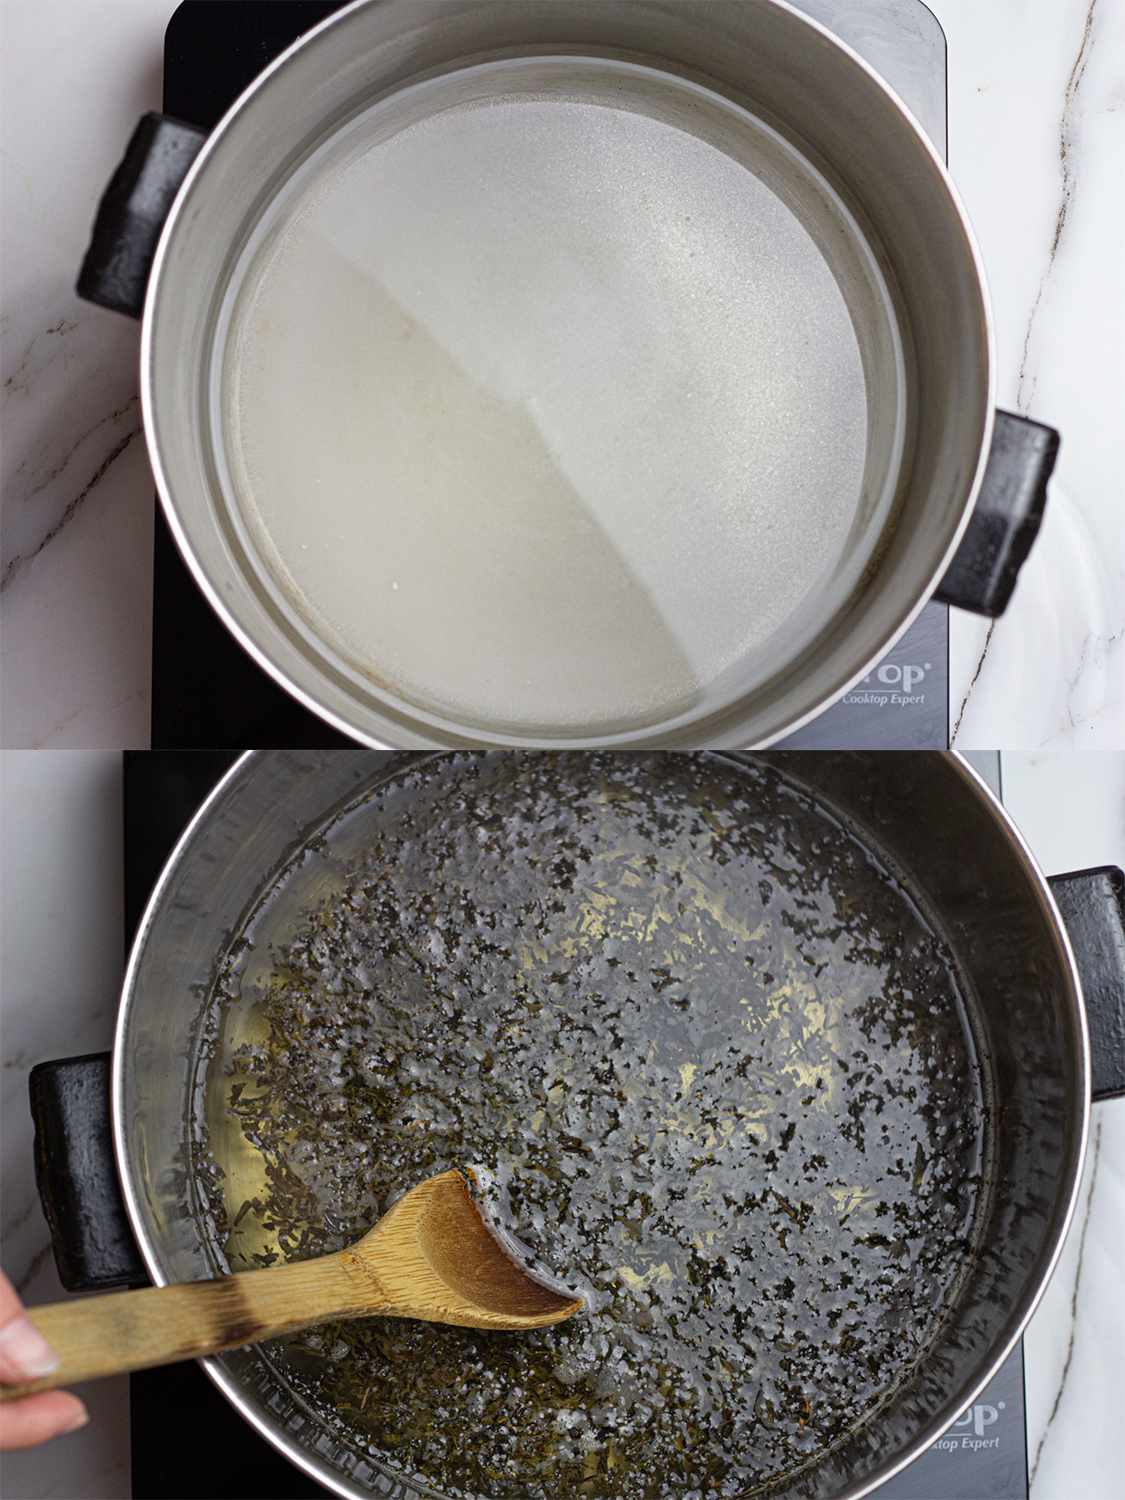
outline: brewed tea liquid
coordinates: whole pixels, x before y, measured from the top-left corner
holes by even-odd
[[[363,1233],[405,1188],[454,1164],[482,1164],[497,1182],[496,1215],[556,1273],[588,1295],[590,1313],[536,1334],[497,1335],[378,1318],[300,1334],[260,1354],[347,1447],[447,1495],[509,1500],[597,1497],[733,1496],[801,1468],[870,1415],[926,1354],[973,1257],[974,1226],[984,1198],[985,1086],[953,954],[908,888],[830,814],[772,773],[688,756],[528,756],[440,757],[390,781],[291,865],[236,939],[215,996],[222,1028],[206,1084],[216,1246],[236,1269],[335,1250]]]
[[[230,480],[253,545],[292,610],[365,680],[437,717],[531,736],[586,728],[594,733],[671,720],[724,691],[793,613],[812,606],[850,546],[863,510],[875,536],[884,456],[869,453],[868,379],[886,353],[862,349],[856,322],[888,322],[873,265],[863,263],[840,206],[785,145],[735,106],[648,86],[622,105],[533,91],[450,105],[394,131],[378,110],[301,179],[274,214],[237,286],[222,381],[222,420]],[[893,413],[893,383],[880,402]]]

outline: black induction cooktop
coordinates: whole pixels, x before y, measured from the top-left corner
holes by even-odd
[[[151,742],[157,748],[270,747],[310,748],[347,743],[341,735],[295,701],[246,654],[209,607],[182,560],[158,505],[155,528]],[[173,15],[165,39],[164,109],[169,114],[207,130],[214,125],[237,96],[281,50],[340,6],[306,0],[186,0]],[[838,703],[785,742],[800,748],[945,748],[948,744],[948,608],[931,602],[881,664]],[[945,146],[944,44],[935,21],[919,0],[803,0],[803,8],[830,26],[834,24],[896,84],[942,150]]]
[[[130,1376],[132,1494],[135,1500],[296,1500],[328,1493],[283,1458],[240,1417],[196,1363],[186,1363]],[[1028,1493],[1022,1345],[1018,1347],[978,1400],[927,1453],[878,1491],[879,1500],[1026,1500]],[[155,751],[124,753],[125,894],[126,945],[130,945],[150,893],[164,863],[191,816],[237,756],[226,752]],[[184,1431],[207,1437],[184,1443]]]

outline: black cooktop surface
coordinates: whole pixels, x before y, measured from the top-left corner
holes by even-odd
[[[158,504],[155,527],[151,739],[153,747],[318,747],[346,743],[343,737],[297,703],[244,652],[210,608],[181,559]],[[173,15],[165,39],[164,109],[173,116],[207,129],[214,125],[237,96],[283,48],[340,6],[309,0],[186,0]],[[948,609],[931,602],[880,666],[842,700],[786,742],[801,748],[945,748],[948,743]],[[888,20],[909,46],[911,29],[902,15],[919,0],[888,0]],[[925,52],[918,66],[937,66]],[[816,0],[815,12],[823,17],[825,0]]]

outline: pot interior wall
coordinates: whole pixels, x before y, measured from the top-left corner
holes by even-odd
[[[733,669],[720,697],[695,704],[677,718],[595,738],[592,743],[699,743],[701,731],[713,745],[765,743],[844,688],[885,646],[929,592],[959,529],[990,424],[988,323],[975,257],[932,151],[904,124],[899,107],[857,62],[798,14],[778,5],[706,0],[685,4],[544,1],[535,5],[441,0],[421,12],[400,0],[353,8],[280,67],[214,144],[173,221],[149,312],[146,417],[177,530],[209,595],[241,637],[311,703],[369,742],[416,746],[465,743],[564,744],[568,738],[428,723],[302,634],[282,599],[258,580],[237,519],[224,494],[210,430],[208,371],[223,293],[242,247],[277,189],[332,130],[407,81],[485,58],[570,51],[626,59],[701,82],[747,108],[794,143],[852,212],[895,302],[905,361],[905,449],[890,522],[880,528],[874,554],[844,599],[826,591],[830,618],[810,618],[761,659]],[[890,420],[885,382],[876,402],[876,424]],[[871,525],[880,527],[879,508],[871,501]]]
[[[1057,1245],[1069,1208],[1080,1154],[1086,1091],[1080,1026],[1067,963],[1038,884],[983,791],[953,756],[792,755],[761,758],[833,809],[911,877],[952,941],[971,984],[991,1066],[994,1093],[991,1196],[977,1264],[934,1351],[885,1409],[785,1493],[813,1497],[855,1494],[951,1421],[1024,1318]],[[157,1279],[194,1279],[213,1273],[196,1225],[186,1165],[184,1131],[199,1115],[197,1057],[213,1020],[205,1006],[218,960],[271,876],[336,812],[406,764],[401,755],[269,752],[246,758],[227,779],[171,866],[137,942],[118,1047],[115,1111],[119,1153],[136,1226]],[[366,1458],[322,1430],[254,1351],[239,1351],[215,1363],[223,1385],[266,1432],[283,1433],[326,1480],[348,1494],[396,1493]]]

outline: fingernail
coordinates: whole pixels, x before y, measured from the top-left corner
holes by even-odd
[[[12,1370],[27,1379],[38,1379],[47,1376],[59,1366],[59,1360],[47,1342],[26,1317],[18,1316],[0,1329],[0,1352]]]
[[[63,1431],[63,1435],[76,1431],[87,1425],[89,1418],[89,1414],[83,1406]]]

